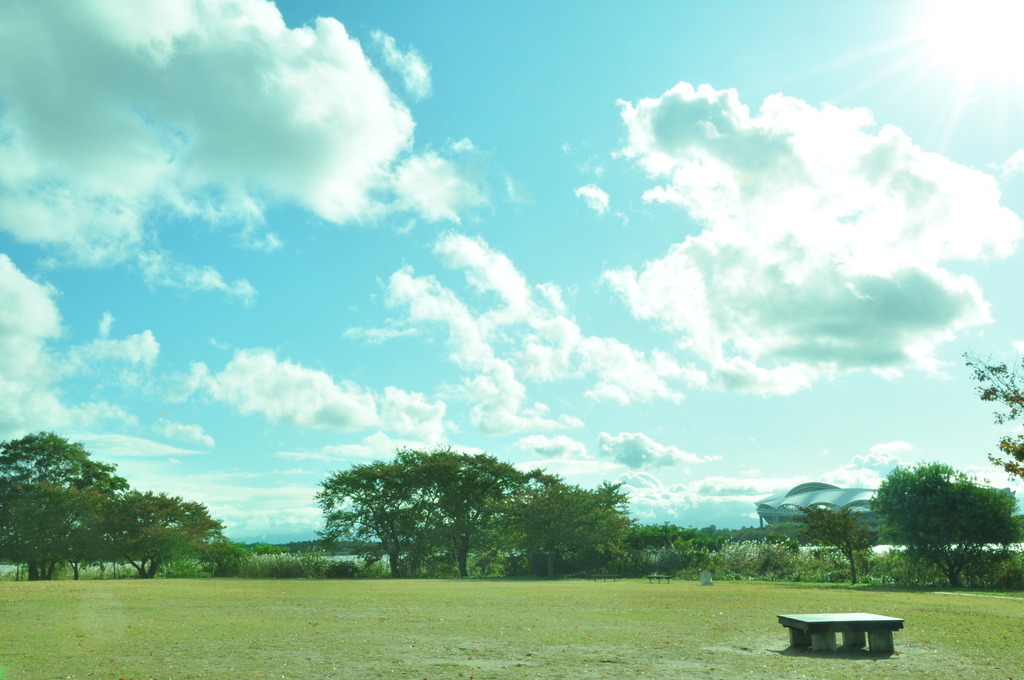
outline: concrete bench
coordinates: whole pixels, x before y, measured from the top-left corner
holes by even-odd
[[[903,619],[864,613],[831,614],[798,614],[778,615],[778,622],[789,630],[791,647],[809,647],[814,651],[837,651],[836,633],[841,633],[843,638],[842,650],[862,649],[867,645],[872,653],[890,653],[894,651],[892,632],[902,629],[904,625]]]
[[[652,584],[655,580],[659,583],[664,579],[668,584],[674,576],[669,575],[655,574],[645,576]]]

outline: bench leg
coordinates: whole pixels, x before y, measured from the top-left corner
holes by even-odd
[[[863,631],[853,631],[847,630],[842,632],[843,640],[843,647],[849,649],[860,649],[865,647],[867,643],[866,638],[866,633]]]
[[[790,645],[792,647],[809,647],[812,643],[810,634],[806,631],[797,628],[789,627]]]
[[[812,642],[812,651],[837,651],[835,632],[829,631],[830,632],[814,633],[811,634]]]
[[[870,651],[877,653],[890,653],[894,651],[893,638],[892,631],[871,631],[869,635]]]

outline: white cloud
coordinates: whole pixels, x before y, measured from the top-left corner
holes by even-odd
[[[414,329],[428,323],[440,323],[447,326],[450,357],[459,366],[467,369],[488,366],[494,359],[494,355],[482,329],[477,324],[471,311],[454,292],[443,286],[433,277],[416,277],[409,266],[391,275],[387,291],[387,305],[394,307],[400,306],[407,308],[408,322]]]
[[[381,430],[365,437],[357,443],[334,445],[311,451],[283,451],[275,454],[280,457],[296,460],[313,460],[334,463],[342,462],[347,463],[362,462],[370,460],[390,460],[398,450],[405,449],[423,451],[433,450],[441,442],[407,438],[394,438]],[[485,453],[484,449],[458,444],[452,444],[461,452],[471,454]]]
[[[302,473],[291,470],[272,470],[258,473],[249,471],[239,472],[210,471],[198,474],[181,473],[181,466],[156,458],[126,457],[118,460],[118,470],[135,488],[166,493],[206,505],[212,517],[224,521],[227,535],[234,540],[261,540],[284,541],[310,537],[312,529],[322,526],[322,512],[316,505],[314,496],[320,490],[315,482],[301,483]],[[290,477],[297,481],[283,481]]]
[[[464,304],[460,310],[460,328],[473,328],[466,336],[480,352],[492,354],[496,351],[492,342],[507,341],[517,371],[530,378],[541,380],[552,380],[590,373],[596,377],[596,385],[585,393],[593,399],[611,399],[620,403],[659,398],[677,401],[683,396],[668,385],[667,381],[690,375],[663,352],[653,352],[650,357],[615,339],[584,336],[576,322],[567,317],[560,289],[550,284],[531,286],[507,256],[492,249],[483,241],[456,234],[447,234],[440,239],[435,249],[447,266],[462,269],[470,286],[477,292],[495,294],[501,302],[475,317]]]
[[[200,425],[194,424],[190,425],[161,419],[154,424],[153,429],[156,432],[167,438],[198,443],[207,448],[212,448],[216,445],[214,438],[205,432],[204,428]]]
[[[1024,148],[1014,152],[1006,161],[994,165],[993,168],[998,171],[1005,178],[1012,177],[1024,172]]]
[[[206,504],[212,516],[224,522],[226,535],[236,540],[279,542],[298,539],[311,536],[311,529],[323,527],[323,511],[315,504],[315,494],[321,490],[317,485],[281,484],[279,475],[272,487],[225,484],[214,479],[207,481],[200,478],[195,480],[181,479],[187,484],[176,486],[177,491],[169,492],[189,497]]]
[[[755,506],[757,501],[778,491],[791,488],[799,483],[809,481],[806,477],[784,478],[772,478],[760,476],[747,476],[741,473],[737,477],[712,476],[683,483],[667,484],[651,472],[631,471],[623,474],[624,491],[629,494],[631,513],[641,518],[646,522],[659,522],[664,521],[685,522],[689,512],[698,513],[706,523],[732,525],[739,517],[747,517],[754,526],[758,523]]]
[[[571,437],[564,435],[551,436],[539,434],[524,436],[512,444],[514,447],[530,453],[533,457],[515,464],[518,469],[525,471],[531,471],[538,468],[553,474],[575,478],[577,483],[581,477],[592,478],[597,475],[613,478],[622,472],[622,466],[619,462],[596,459],[590,455],[585,444]]]
[[[598,439],[598,451],[601,456],[623,464],[632,469],[673,466],[704,463],[718,458],[703,457],[680,449],[674,446],[661,444],[641,433],[623,433],[612,435],[602,432]]]
[[[605,281],[620,295],[636,318],[650,320],[678,334],[678,346],[693,352],[712,367],[712,384],[719,388],[764,393],[790,393],[845,371],[868,369],[890,378],[905,369],[937,370],[936,350],[966,328],[990,322],[988,306],[976,281],[941,268],[944,261],[1009,255],[1023,231],[1020,218],[1001,205],[995,178],[918,149],[899,129],[885,125],[876,134],[865,130],[872,122],[868,112],[826,106],[819,109],[793,98],[770,96],[753,116],[734,91],[680,84],[659,98],[621,104],[629,139],[621,155],[633,159],[652,177],[665,182],[645,193],[646,201],[678,204],[704,229],[672,247],[663,258],[646,263],[640,272],[630,268],[605,272]]]
[[[110,362],[123,362],[148,368],[153,366],[160,352],[160,346],[150,329],[131,335],[121,340],[102,337],[85,345],[74,347],[69,350],[69,361],[76,370],[95,370],[99,364]]]
[[[295,460],[314,460],[335,463],[340,462],[351,463],[371,460],[390,459],[398,449],[431,450],[439,442],[431,442],[415,439],[394,438],[383,432],[378,431],[364,438],[358,443],[327,446],[315,451],[283,451],[276,454],[280,457]],[[460,450],[467,451],[470,450],[460,446]]]
[[[506,195],[509,202],[516,204],[524,205],[533,203],[535,199],[534,195],[512,177],[506,174],[504,180]]]
[[[419,212],[427,219],[458,219],[458,209],[483,201],[479,189],[460,175],[462,168],[431,153],[412,156],[414,119],[342,24],[331,18],[318,18],[314,25],[289,29],[274,4],[265,0],[167,0],[142,12],[133,0],[107,0],[64,7],[38,2],[4,12],[0,51],[0,228],[22,241],[51,247],[68,259],[95,264],[130,261],[156,240],[149,221],[167,215],[236,226],[242,242],[270,251],[281,244],[277,234],[258,235],[267,206],[294,203],[333,223],[365,221],[398,209]],[[250,298],[245,281],[227,284],[209,270],[162,266],[154,273],[146,260],[141,265],[153,283],[213,288]],[[399,52],[383,34],[384,60],[399,69],[413,94],[429,92],[429,70],[415,52]]]
[[[1014,341],[1012,344],[1014,351],[1019,354],[1024,354],[1024,340],[1019,341]]]
[[[379,46],[383,54],[386,64],[401,75],[406,89],[411,95],[418,99],[426,97],[430,92],[431,87],[430,68],[415,50],[403,51],[399,50],[393,37],[377,30],[371,33],[371,37]]]
[[[531,285],[506,255],[492,249],[484,240],[446,232],[435,243],[434,251],[445,266],[463,271],[474,306],[432,276],[417,277],[409,266],[393,274],[388,282],[387,305],[405,310],[407,317],[402,323],[419,331],[427,324],[438,324],[447,329],[448,357],[468,375],[450,395],[472,402],[471,418],[480,429],[491,434],[512,434],[532,429],[543,431],[581,426],[580,419],[567,415],[552,417],[545,403],[528,403],[524,379],[548,381],[594,375],[596,384],[585,395],[596,400],[613,400],[624,404],[642,400],[663,399],[677,401],[683,397],[669,382],[682,380],[700,384],[700,373],[680,366],[666,353],[654,350],[648,355],[613,339],[584,336],[576,322],[567,317],[561,290],[552,284]],[[394,333],[393,327],[381,332]]]
[[[288,361],[280,361],[270,349],[239,350],[220,373],[211,375],[204,366],[198,365],[194,382],[204,387],[214,399],[232,405],[242,414],[258,413],[264,415],[273,422],[313,428],[331,428],[343,431],[351,431],[373,426],[379,423],[374,396],[347,380],[337,384],[326,372],[306,368]]]
[[[51,288],[32,281],[21,272],[6,255],[0,254],[0,330],[0,438],[19,435],[40,423],[60,424],[67,418],[55,389],[55,364],[47,348],[47,343],[61,335],[61,316],[52,296],[56,294]]]
[[[877,489],[885,477],[898,466],[904,464],[899,455],[917,449],[913,445],[900,440],[872,445],[867,454],[855,456],[850,463],[822,475],[818,480],[846,488],[866,488]]]
[[[180,378],[182,395],[187,396],[203,390],[217,400],[230,405],[243,414],[259,413],[273,422],[314,429],[331,428],[346,432],[377,428],[398,434],[405,442],[431,447],[446,441],[446,404],[442,401],[431,401],[423,394],[389,386],[378,395],[350,381],[337,381],[325,372],[277,358],[273,351],[265,349],[238,350],[221,372],[213,375],[205,364],[194,364],[189,375]],[[379,432],[380,438],[389,436]]]
[[[501,322],[522,317],[523,291],[519,289],[524,283],[514,269],[501,266],[501,257],[490,257],[490,251],[480,251],[486,256],[483,261],[492,265],[494,269],[478,266],[466,276],[478,289],[495,290],[507,300],[513,300],[513,304],[478,317],[451,290],[444,287],[432,277],[416,278],[408,267],[392,275],[388,291],[388,305],[407,307],[410,324],[439,323],[447,326],[450,357],[458,366],[477,375],[463,379],[462,386],[452,392],[453,396],[471,401],[474,405],[471,410],[472,422],[483,431],[493,434],[510,434],[530,429],[546,430],[579,426],[579,420],[568,416],[551,419],[544,404],[529,406],[525,403],[525,386],[516,378],[514,369],[508,361],[498,357],[490,343],[490,335]],[[448,256],[458,259],[466,255],[466,250],[456,247]],[[476,244],[471,239],[466,244]]]
[[[514,443],[514,447],[530,452],[536,456],[544,458],[585,460],[589,458],[585,444],[565,435],[548,436],[536,434],[521,438]]]
[[[431,446],[443,443],[446,439],[444,419],[447,407],[443,401],[429,402],[423,394],[388,386],[379,401],[381,410],[380,421],[383,427],[400,435],[421,442],[430,442]]]
[[[869,448],[869,456],[857,457],[866,463],[881,464],[887,464],[895,460],[899,465],[899,459],[896,454],[906,453],[915,449],[913,445],[901,440],[894,441],[874,445]]]
[[[414,336],[418,334],[418,330],[411,328],[359,328],[353,327],[345,330],[343,334],[343,338],[362,340],[370,344],[378,345],[398,338]]]
[[[460,223],[459,212],[467,208],[487,205],[487,198],[481,189],[456,163],[433,152],[428,152],[410,158],[397,167],[394,177],[394,188],[399,206],[418,213],[428,220],[434,222],[444,220]]]
[[[686,373],[667,353],[655,351],[649,359],[642,353],[615,339],[590,337],[582,340],[577,347],[583,369],[593,371],[598,377],[598,383],[584,394],[595,399],[607,399],[623,404],[656,399],[662,399],[676,403],[682,400],[683,394],[668,385],[667,380],[682,378]]]
[[[244,278],[228,284],[217,271],[211,267],[199,267],[175,261],[163,253],[150,251],[138,254],[137,263],[144,279],[150,287],[164,286],[182,289],[193,292],[203,292],[216,291],[237,299],[247,306],[253,303],[257,294],[256,289]]]
[[[575,195],[583,200],[589,209],[602,216],[609,211],[610,197],[606,192],[596,185],[591,184],[575,188]]]
[[[165,457],[200,454],[204,452],[171,446],[143,438],[119,434],[100,434],[86,433],[67,436],[69,440],[83,443],[87,449],[99,460],[103,460],[109,456],[117,458],[128,457]]]
[[[567,478],[573,478],[575,483],[581,483],[579,478],[584,477],[592,480],[596,477],[601,481],[619,474],[623,467],[615,462],[592,459],[562,458],[550,458],[546,459],[532,459],[516,463],[515,468],[527,472],[538,469]],[[597,480],[591,483],[599,483]]]
[[[622,476],[623,485],[622,490],[629,495],[631,512],[647,521],[652,521],[658,518],[663,520],[669,517],[675,520],[688,510],[703,502],[710,502],[710,498],[700,496],[684,484],[666,484],[652,474],[631,471]]]
[[[860,488],[877,489],[885,476],[877,471],[869,468],[864,468],[853,465],[847,465],[821,475],[818,481],[829,483],[842,488]]]
[[[526,386],[515,378],[514,370],[509,362],[498,359],[489,364],[488,372],[464,380],[459,392],[463,398],[474,404],[470,413],[471,421],[484,433],[496,435],[515,434],[527,431],[546,431],[583,427],[583,422],[574,416],[562,415],[555,418],[550,417],[550,409],[546,404],[536,402],[529,406],[526,402]]]

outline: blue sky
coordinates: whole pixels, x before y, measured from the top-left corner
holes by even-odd
[[[108,0],[80,4],[4,3],[0,12],[0,439],[48,429],[80,442],[137,486],[203,501],[238,540],[311,539],[321,519],[312,497],[331,470],[440,443],[555,472],[578,484],[624,481],[640,521],[734,527],[756,524],[753,501],[806,480],[872,487],[897,464],[937,460],[1008,485],[986,458],[1000,435],[962,363],[964,351],[1008,362],[1024,350],[1021,237],[1024,232],[1024,85],[1012,3],[970,3],[970,14],[949,3],[673,2],[379,3],[241,0],[171,0],[154,5]]]

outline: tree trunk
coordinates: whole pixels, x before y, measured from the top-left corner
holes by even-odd
[[[79,580],[80,574],[79,570],[80,564],[76,561],[69,562],[73,569],[73,580]]]
[[[548,551],[547,556],[547,577],[553,580],[554,576],[554,569],[555,555],[554,551]]]
[[[850,565],[851,581],[852,585],[857,585],[857,575],[855,559],[855,555],[852,550],[845,553]]]
[[[53,580],[57,566],[57,562],[45,562],[41,563],[36,561],[30,561],[27,563],[28,571],[28,581]]]
[[[468,570],[467,566],[468,560],[468,550],[464,548],[460,548],[458,551],[456,556],[457,560],[458,573],[460,578],[464,578],[468,576]]]
[[[397,550],[388,552],[389,565],[392,578],[400,578],[399,561],[399,554]]]

